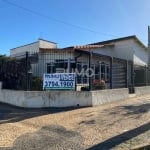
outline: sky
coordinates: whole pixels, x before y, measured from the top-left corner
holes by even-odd
[[[150,0],[0,0],[0,54],[4,54],[9,55],[10,49],[23,45],[37,41],[40,38],[51,41],[57,43],[59,48],[71,46],[81,45],[113,39],[132,35],[136,35],[147,47],[148,27],[150,24],[150,18],[149,14],[150,8]]]

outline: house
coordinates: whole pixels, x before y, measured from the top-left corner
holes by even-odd
[[[100,42],[96,43],[92,43],[93,45],[102,44],[114,44],[114,47],[107,47],[95,50],[93,51],[96,53],[105,54],[105,55],[114,57],[123,59],[131,63],[129,65],[128,63],[128,77],[129,83],[130,85],[130,81],[133,76],[134,76],[134,81],[136,86],[139,86],[146,85],[148,80],[148,50],[146,46],[134,35],[135,36],[130,36],[116,39]],[[131,64],[132,61],[133,63],[134,74],[131,76],[130,70]]]
[[[101,42],[93,43],[81,46],[75,46],[63,48],[61,49],[57,48],[57,44],[55,43],[44,40],[41,39],[34,43],[12,49],[11,50],[11,56],[18,58],[22,53],[29,52],[29,60],[31,60],[33,77],[34,76],[42,77],[44,73],[54,73],[69,72],[73,72],[77,73],[77,89],[83,86],[89,86],[91,81],[96,79],[100,80],[102,79],[106,81],[107,88],[118,88],[129,87],[133,86],[134,82],[134,71],[139,70],[141,71],[141,68],[147,67],[148,59],[147,49],[145,45],[135,36],[129,36],[125,37],[106,41]],[[37,61],[32,61],[33,56],[37,56]],[[140,82],[146,82],[145,79]],[[38,55],[33,55],[36,53]]]
[[[24,45],[14,48],[10,49],[10,55],[11,57],[15,57],[19,56],[18,57],[22,55],[25,55],[26,52],[34,53],[38,53],[40,50],[40,48],[57,48],[57,43],[49,41],[42,39],[39,38],[38,41],[28,44]]]

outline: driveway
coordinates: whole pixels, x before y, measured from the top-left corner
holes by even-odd
[[[4,104],[0,104],[0,149],[7,150],[30,150],[28,149],[37,150],[80,150],[84,149],[93,150],[110,150],[108,149],[125,150],[132,149],[137,146],[146,145],[150,144],[150,94],[142,97],[132,98],[124,101],[111,103],[95,107],[81,108],[51,109],[50,108],[44,109],[26,109],[9,106]]]

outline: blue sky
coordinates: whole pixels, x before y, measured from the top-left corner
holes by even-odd
[[[9,54],[9,50],[12,48],[29,43],[35,42],[38,38],[42,38],[48,40],[58,43],[58,47],[65,47],[75,45],[80,45],[112,39],[132,35],[136,35],[147,46],[147,29],[150,24],[150,19],[149,15],[150,7],[150,0],[0,0],[0,20],[1,18],[0,27],[0,54]]]

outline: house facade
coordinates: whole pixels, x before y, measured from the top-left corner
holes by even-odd
[[[40,50],[40,48],[57,48],[57,43],[56,43],[42,39],[38,39],[38,41],[28,44],[24,45],[14,48],[10,49],[10,55],[11,57],[15,57],[19,56],[18,57],[25,54],[27,52],[34,53],[38,53]]]
[[[33,76],[42,77],[44,73],[54,73],[73,72],[77,74],[77,88],[79,91],[81,86],[89,86],[90,82],[94,80],[99,80],[104,79],[108,88],[120,88],[133,86],[134,82],[134,71],[140,67],[147,67],[148,58],[147,49],[141,41],[135,36],[130,36],[128,37],[120,38],[101,42],[93,43],[81,46],[75,46],[63,48],[61,49],[57,48],[57,44],[55,43],[39,39],[38,42],[33,43],[23,46],[17,48],[11,49],[11,54],[10,52],[11,57],[17,57],[22,54],[28,52],[29,58],[36,53],[37,61],[33,62],[31,61],[32,70],[31,71]]]

